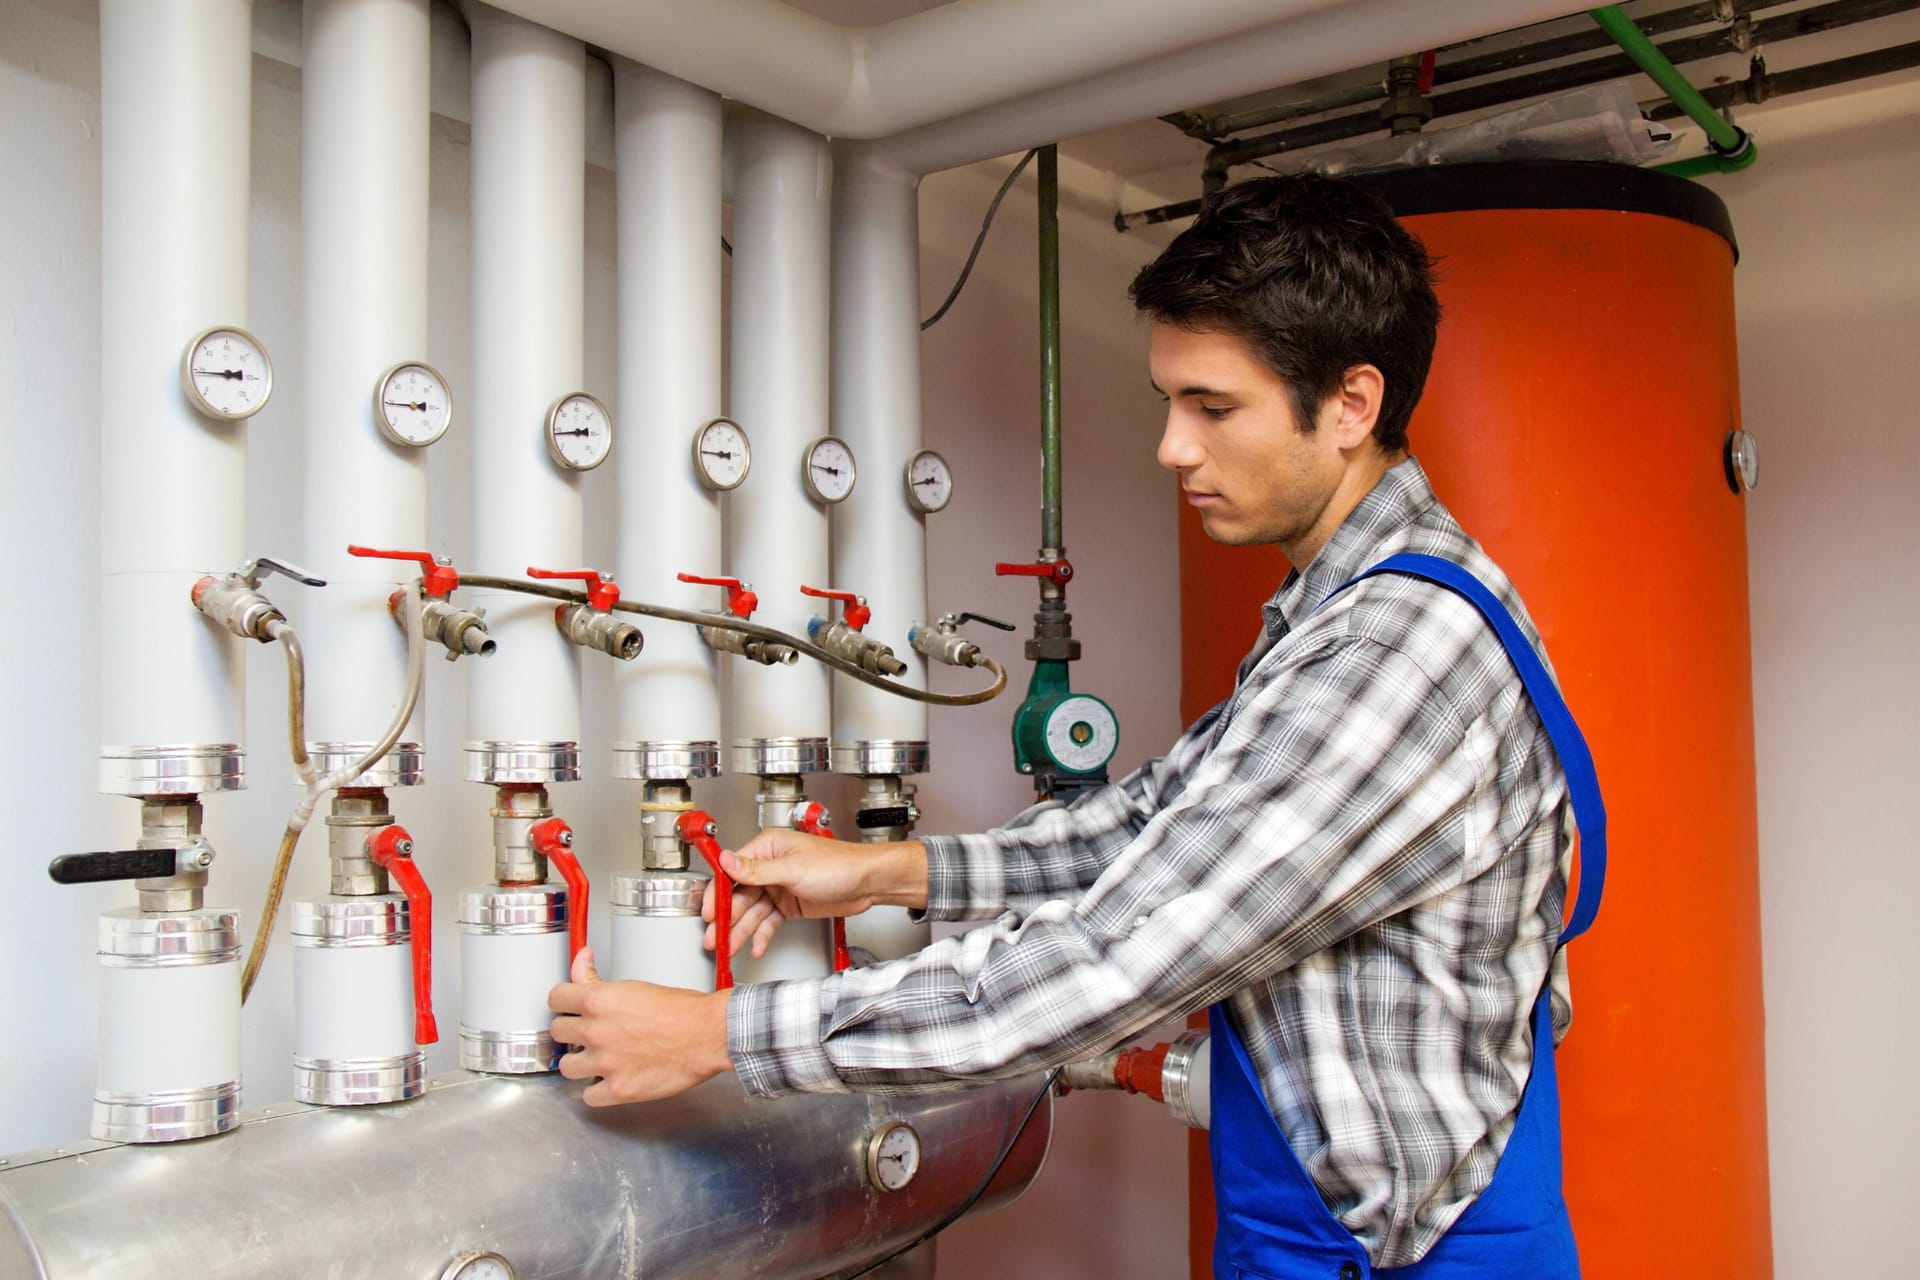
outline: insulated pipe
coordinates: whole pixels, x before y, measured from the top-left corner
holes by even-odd
[[[570,569],[583,565],[583,501],[577,473],[558,466],[548,451],[545,416],[560,397],[584,389],[585,49],[579,42],[475,2],[466,7],[472,54],[473,383],[472,564]],[[580,669],[578,651],[555,627],[553,606],[518,593],[471,591],[462,604],[485,610],[499,649],[484,661],[469,661],[468,778],[481,781],[560,781],[560,777],[474,777],[479,744],[575,744],[580,736]]]
[[[309,657],[308,739],[315,742],[368,744],[388,718],[405,673],[405,642],[387,609],[395,584],[412,576],[389,561],[348,556],[348,543],[407,548],[426,547],[426,460],[421,450],[391,444],[375,424],[375,384],[395,363],[426,359],[430,55],[429,0],[310,0],[304,7],[303,124],[305,563],[331,585],[302,605],[301,631]],[[418,716],[403,746],[421,736]],[[452,406],[457,427],[462,406],[457,395]]]
[[[621,580],[633,597],[693,610],[718,610],[722,604],[717,589],[679,582],[675,574],[714,575],[723,568],[720,497],[698,484],[691,453],[696,430],[722,413],[722,110],[719,96],[621,58],[613,66],[618,234],[618,334],[620,443],[612,454],[619,490],[617,560]],[[618,668],[615,743],[720,742],[721,722],[715,654],[688,626],[657,626],[650,631],[644,659]]]
[[[753,583],[760,598],[759,620],[784,632],[803,634],[811,610],[798,588],[829,581],[828,516],[802,486],[802,458],[806,445],[829,429],[828,361],[831,160],[825,139],[756,112],[742,111],[729,122],[734,203],[731,373],[733,416],[750,435],[753,469],[731,504],[733,575]],[[771,669],[742,658],[734,663],[734,739],[827,738],[831,714],[827,671],[816,664]]]
[[[215,422],[189,407],[181,381],[182,356],[194,336],[215,325],[244,325],[247,315],[251,20],[249,0],[190,0],[163,6],[143,0],[103,0],[101,7],[102,280],[100,413],[103,661],[100,699],[102,743],[138,747],[237,744],[245,725],[240,649],[234,636],[195,613],[188,594],[201,574],[228,572],[245,557],[246,422]],[[124,643],[115,633],[119,621],[138,626]]]

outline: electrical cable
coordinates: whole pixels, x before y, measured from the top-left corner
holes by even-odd
[[[611,604],[610,609],[703,627],[716,627],[734,630],[748,636],[788,647],[861,682],[903,698],[936,706],[968,706],[986,703],[1004,691],[1009,677],[995,660],[983,656],[979,664],[996,676],[995,683],[984,691],[956,695],[940,694],[893,682],[804,639],[733,616],[691,611],[621,599]],[[461,582],[476,589],[512,591],[570,603],[589,603],[585,593],[508,578],[462,573]]]
[[[923,321],[920,327],[923,331],[930,328],[941,319],[954,304],[968,280],[1001,203],[1015,181],[1040,151],[1037,147],[1026,153],[1002,182],[987,210],[979,231],[956,281],[945,299],[932,315]]]
[[[870,1275],[946,1230],[972,1209],[998,1176],[1025,1132],[1040,1104],[1051,1092],[1065,1066],[1058,1066],[1051,1069],[1020,1120],[981,1180],[960,1205],[934,1226],[904,1245],[864,1268],[835,1278],[835,1280],[857,1280]]]
[[[242,973],[241,996],[243,1006],[253,987],[264,960],[284,892],[294,851],[320,797],[357,777],[394,748],[416,708],[423,684],[425,643],[419,582],[407,590],[406,636],[408,665],[405,690],[397,715],[379,741],[363,757],[334,772],[316,776],[305,749],[305,685],[303,656],[296,664],[299,647],[290,625],[276,622],[272,633],[289,649],[290,719],[300,726],[294,733],[295,762],[308,785],[290,815],[278,849],[262,909]]]

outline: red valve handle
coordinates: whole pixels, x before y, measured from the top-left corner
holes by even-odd
[[[799,591],[809,596],[843,601],[843,619],[847,626],[856,632],[862,630],[871,617],[871,611],[863,597],[851,592],[820,589],[802,585]]]
[[[439,1037],[432,1005],[432,895],[412,857],[412,839],[404,828],[396,824],[382,828],[366,841],[369,856],[397,881],[409,903],[416,1043],[423,1045],[436,1043]]]
[[[676,831],[680,839],[700,852],[712,869],[715,889],[716,970],[716,990],[730,989],[734,984],[731,968],[732,881],[720,863],[720,847],[715,837],[717,825],[708,813],[698,810],[690,810],[682,813],[676,822]]]
[[[790,820],[796,830],[830,840],[836,838],[831,828],[831,817],[825,806],[814,800],[793,809]],[[833,971],[843,972],[852,966],[847,941],[845,917],[832,917]]]
[[[569,902],[569,971],[573,960],[586,944],[590,890],[588,880],[572,850],[574,839],[572,829],[563,819],[555,817],[534,824],[529,831],[532,848],[557,868],[568,888]]]
[[[1020,563],[996,563],[995,570],[997,576],[1029,576],[1049,579],[1057,585],[1064,587],[1075,572],[1067,559],[1054,562]]]
[[[748,584],[737,578],[725,577],[702,577],[682,572],[675,575],[680,582],[721,586],[727,590],[727,608],[730,613],[743,619],[750,619],[759,604],[757,595]]]
[[[530,566],[526,571],[527,576],[538,579],[579,579],[587,583],[587,602],[591,608],[602,611],[608,610],[620,599],[618,584],[610,578],[603,579],[596,570],[577,570],[559,571],[538,569]]]
[[[428,551],[383,550],[357,545],[348,545],[349,554],[360,557],[418,561],[421,566],[423,591],[427,596],[445,599],[459,584],[458,572],[451,564],[440,565]]]
[[[1164,1102],[1164,1062],[1172,1046],[1170,1041],[1149,1047],[1145,1046],[1123,1050],[1118,1056],[1115,1071],[1115,1080],[1118,1087],[1127,1092],[1144,1094],[1155,1101]]]

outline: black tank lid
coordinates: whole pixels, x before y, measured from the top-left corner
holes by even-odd
[[[1738,259],[1738,247],[1728,209],[1715,193],[1699,183],[1652,169],[1612,163],[1557,161],[1518,161],[1459,164],[1377,171],[1353,175],[1352,180],[1379,195],[1400,216],[1501,209],[1590,209],[1640,213],[1672,218],[1706,228],[1726,240]]]

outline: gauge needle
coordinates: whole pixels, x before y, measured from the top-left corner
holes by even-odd
[[[929,485],[934,485],[940,483],[939,479],[935,477],[927,477],[913,482],[916,486]]]
[[[557,430],[555,434],[561,436],[589,436],[593,434],[592,428],[577,428],[566,430]]]
[[[702,450],[702,455],[731,460],[735,455],[729,451]]]
[[[841,474],[840,469],[822,464],[815,463],[812,469],[822,471],[834,476]]]
[[[384,401],[385,405],[396,407],[403,407],[418,411],[424,412],[428,407],[427,402],[406,402]]]
[[[216,376],[231,380],[241,380],[244,376],[243,372],[238,370],[213,370],[193,369],[192,373],[196,376]]]

